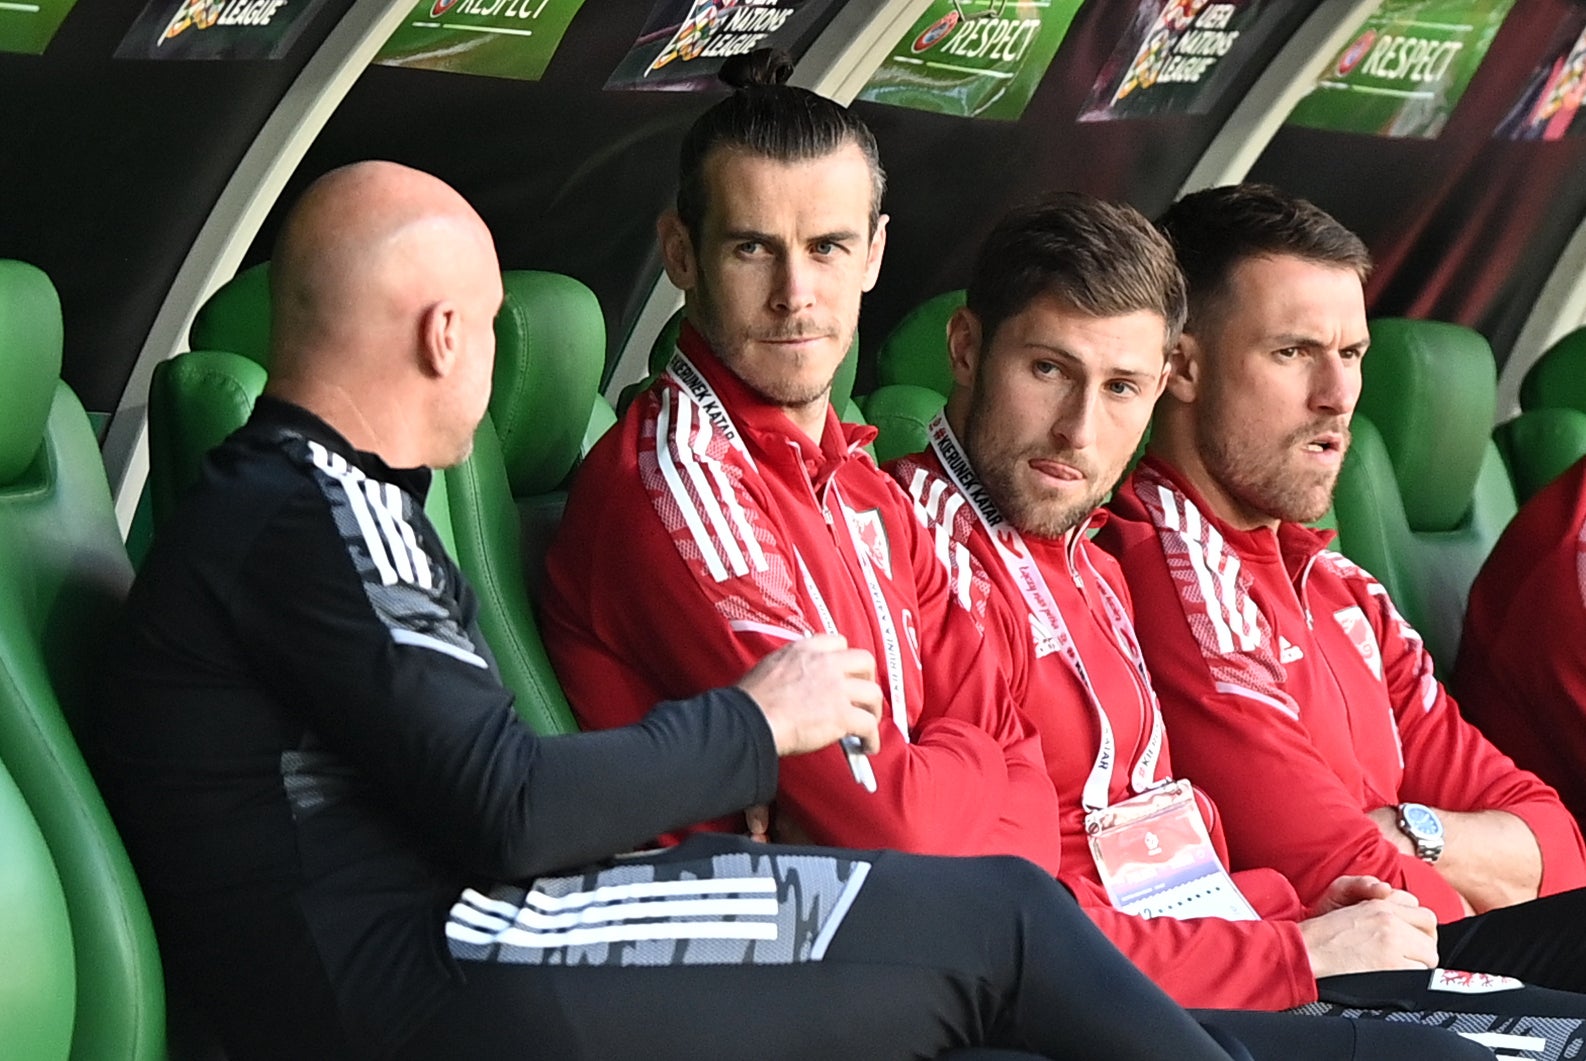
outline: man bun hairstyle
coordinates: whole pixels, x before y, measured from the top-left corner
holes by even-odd
[[[787,84],[795,65],[786,51],[766,48],[726,60],[718,76],[736,91],[698,117],[687,133],[681,146],[676,209],[689,234],[697,240],[706,211],[705,162],[715,150],[737,151],[782,162],[798,162],[822,158],[852,143],[862,149],[872,175],[871,232],[878,225],[885,179],[874,134],[850,109],[815,93]]]
[[[1103,319],[1145,310],[1162,316],[1166,325],[1164,352],[1176,342],[1186,314],[1186,287],[1171,245],[1146,217],[1129,205],[1104,201],[1081,193],[1063,192],[1013,210],[999,221],[979,250],[967,292],[967,307],[981,323],[981,349],[988,349],[996,329],[1040,296],[1052,296],[1077,312]]]
[[[718,73],[718,78],[734,89],[741,89],[752,86],[784,86],[793,73],[795,65],[791,55],[783,50],[772,48],[763,48],[746,54],[732,56],[725,60]]]
[[[1173,245],[1189,286],[1189,330],[1193,332],[1214,315],[1235,267],[1253,257],[1291,256],[1317,264],[1351,269],[1364,284],[1372,268],[1370,253],[1358,236],[1314,204],[1265,183],[1247,183],[1201,190],[1178,199],[1157,222]]]

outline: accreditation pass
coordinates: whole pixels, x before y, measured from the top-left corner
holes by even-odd
[[[1086,827],[1091,851],[1112,904],[1123,912],[1147,918],[1168,917],[1179,919],[1215,917],[1231,920],[1256,920],[1258,915],[1238,889],[1216,853],[1189,782],[1180,779],[1086,815]]]

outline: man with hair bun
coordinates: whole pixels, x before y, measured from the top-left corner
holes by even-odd
[[[685,293],[685,321],[667,369],[585,459],[550,553],[542,612],[547,645],[574,709],[587,726],[631,724],[657,699],[715,686],[781,645],[820,631],[837,632],[876,657],[887,717],[879,751],[865,758],[834,747],[783,768],[775,804],[777,834],[844,846],[883,846],[929,854],[1017,854],[1055,871],[1059,848],[1054,799],[1036,740],[977,649],[983,602],[955,593],[907,499],[864,450],[875,430],[842,422],[828,401],[833,379],[855,337],[862,294],[876,283],[888,223],[880,208],[885,182],[874,137],[853,112],[813,93],[781,84],[792,66],[775,54],[755,53],[727,64],[723,76],[744,84],[701,116],[683,139],[677,205],[658,221],[667,276]],[[743,832],[737,816],[700,827]]]

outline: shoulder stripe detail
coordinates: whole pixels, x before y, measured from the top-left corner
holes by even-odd
[[[393,627],[390,631],[393,642],[436,651],[482,669],[488,669],[488,663],[476,653],[431,636],[401,627]]]
[[[954,539],[958,515],[966,500],[958,490],[950,490],[946,478],[931,475],[924,467],[916,467],[910,477],[908,492],[917,518],[924,527],[932,532],[934,551],[938,561],[947,573],[954,597],[965,610],[973,611],[974,560],[964,544]]]
[[[708,417],[700,415],[696,405],[682,396],[675,388],[664,387],[660,390],[656,445],[656,457],[661,473],[714,579],[719,582],[731,577],[746,577],[751,571],[764,572],[769,564],[756,538],[725,466],[708,456],[708,446],[714,429]]]
[[[701,465],[708,471],[715,485],[714,497],[724,500],[736,539],[733,544],[742,546],[753,569],[757,571],[764,571],[767,566],[767,560],[750,526],[748,517],[739,500],[735,489],[721,462],[708,459],[706,455],[706,445],[713,426],[707,418],[701,417],[692,452]]]
[[[1136,494],[1156,529],[1167,571],[1191,634],[1217,691],[1235,695],[1275,708],[1291,718],[1299,719],[1299,707],[1283,688],[1286,677],[1275,635],[1253,599],[1250,577],[1218,529],[1205,518],[1193,501],[1159,476],[1146,469],[1137,472]]]
[[[401,491],[394,485],[370,480],[358,469],[350,467],[341,455],[331,453],[320,443],[309,439],[308,446],[315,466],[339,483],[347,498],[349,509],[358,525],[371,560],[385,585],[404,582],[427,588],[432,586],[430,566],[411,528],[402,515]]]
[[[1218,681],[1213,683],[1216,691],[1257,701],[1277,710],[1294,720],[1299,722],[1299,714],[1292,704],[1244,686]]]
[[[797,641],[808,635],[803,632],[789,628],[752,620],[742,619],[729,620],[728,628],[736,632],[747,632],[758,633],[774,638],[789,641]]]
[[[1240,607],[1238,583],[1240,564],[1238,557],[1229,552],[1219,532],[1204,521],[1197,507],[1187,502],[1181,508],[1177,496],[1166,485],[1159,485],[1157,489],[1164,516],[1164,527],[1179,533],[1186,547],[1185,556],[1198,582],[1207,617],[1216,636],[1218,650],[1224,653],[1253,650],[1259,643],[1259,632],[1253,620],[1254,604],[1247,598]]]
[[[712,537],[706,530],[699,511],[681,477],[673,448],[674,420],[687,421],[687,405],[674,417],[673,390],[662,387],[659,396],[660,405],[657,424],[656,457],[659,469],[681,514],[699,549],[709,572],[715,581],[720,582],[728,579],[728,573]]]

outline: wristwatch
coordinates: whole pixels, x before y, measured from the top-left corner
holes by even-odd
[[[1435,863],[1444,851],[1444,825],[1434,810],[1420,803],[1404,802],[1397,806],[1397,823],[1399,828],[1413,843],[1417,856],[1428,863]]]

